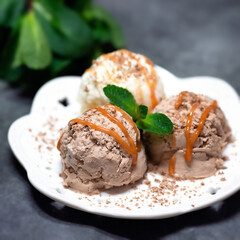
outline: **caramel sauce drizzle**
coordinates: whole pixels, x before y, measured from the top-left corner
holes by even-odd
[[[182,103],[184,93],[185,94],[189,92],[187,91],[184,91],[180,92],[180,93],[178,97],[178,99],[175,104],[175,109],[178,109]]]
[[[194,132],[191,138],[190,135],[190,129],[192,121],[192,117],[193,113],[197,106],[197,104],[195,103],[192,108],[189,114],[188,119],[186,125],[186,133],[187,146],[186,150],[185,157],[186,162],[190,162],[192,158],[192,149],[196,140],[201,132],[204,125],[207,117],[208,117],[209,113],[211,110],[215,110],[217,106],[217,102],[214,100],[210,106],[206,107],[206,108],[202,114],[197,128]]]
[[[139,95],[139,100],[140,98],[139,103],[139,104],[143,104],[143,92],[140,80],[138,83],[137,90],[137,95]]]
[[[146,67],[142,66],[139,59],[136,56],[132,55],[131,56],[138,64],[141,70],[144,74],[146,78],[146,81],[150,91],[151,105],[150,107],[149,105],[149,111],[151,111],[157,104],[157,100],[155,92],[155,90],[157,82],[157,77],[156,72],[153,66],[151,66],[151,69],[154,74],[154,76],[150,82],[150,80],[147,75],[147,71]]]
[[[114,105],[110,104],[106,104],[105,106],[107,107],[111,107],[115,109],[115,110],[120,112],[122,115],[129,123],[133,128],[135,132],[136,136],[136,139],[138,153],[140,151],[142,146],[140,140],[139,136],[139,132],[136,126],[136,125],[132,119],[125,111],[118,107]]]
[[[102,55],[103,58],[107,58],[111,60],[113,62],[117,62],[117,56],[116,58],[115,54],[109,53],[105,54]]]
[[[195,110],[198,106],[198,103],[194,103],[188,115],[188,117],[186,123],[186,128],[185,132],[186,140],[186,149],[185,158],[186,162],[190,162],[192,157],[192,149],[195,141],[193,142],[191,137],[190,134],[191,127],[192,123],[193,114]]]
[[[175,155],[173,155],[170,160],[169,163],[169,175],[171,176],[175,174],[175,169],[176,159]]]
[[[114,79],[112,78],[112,74],[110,73],[108,69],[104,63],[103,61],[102,65],[105,69],[108,79],[114,83],[117,83],[116,79]]]
[[[155,70],[153,66],[151,66],[152,71],[154,74],[154,79],[148,84],[150,89],[151,94],[151,98],[152,106],[150,107],[150,111],[151,110],[156,106],[158,102],[156,96],[155,91],[157,83],[157,75]]]
[[[102,115],[106,117],[112,122],[116,124],[121,130],[124,134],[127,139],[129,146],[131,150],[131,151],[127,153],[129,153],[131,154],[133,161],[133,165],[135,165],[137,160],[137,148],[133,140],[130,136],[127,129],[126,128],[121,121],[114,117],[101,107],[97,107],[97,111],[101,112]],[[125,149],[126,151],[128,150],[126,149]],[[120,142],[119,143],[122,145]]]
[[[188,116],[186,123],[186,128],[185,132],[186,140],[186,144],[185,161],[187,162],[191,162],[192,158],[192,150],[196,141],[202,130],[206,120],[211,110],[215,110],[217,106],[217,102],[214,100],[211,105],[207,107],[201,115],[199,123],[197,127],[197,128],[192,135],[190,137],[190,133],[194,111],[195,111],[199,104],[196,102],[193,104]],[[175,171],[175,165],[176,159],[174,155],[170,160],[169,165],[169,175],[173,175]],[[182,91],[179,95],[177,100],[175,104],[175,109],[178,109],[182,103],[184,93],[185,94],[189,92],[187,91]],[[175,144],[174,141],[176,140],[173,140],[173,145]]]
[[[172,175],[174,175],[175,171],[175,167],[176,159],[175,155],[173,155],[170,160],[169,163],[169,167],[168,171],[169,169],[169,173],[170,177]],[[176,138],[174,134],[172,136],[172,148],[173,150],[176,146]]]
[[[128,143],[124,141],[122,137],[119,134],[112,130],[104,127],[99,126],[88,121],[77,118],[73,119],[69,121],[69,124],[74,123],[83,124],[81,125],[86,125],[95,130],[103,132],[113,137],[122,147],[125,151],[131,155],[132,159],[132,166],[136,165],[138,153],[141,149],[141,144],[139,138],[139,133],[134,122],[133,121],[130,116],[121,109],[116,106],[107,103],[106,107],[111,107],[120,112],[125,119],[130,123],[134,130],[136,134],[136,146],[133,140],[130,136],[126,128],[121,121],[120,121],[109,113],[104,109],[100,107],[94,108],[98,111],[104,116],[108,118],[111,122],[115,123],[121,130],[124,134],[127,139]],[[60,150],[61,142],[63,136],[65,132],[64,130],[57,144],[57,149]],[[93,107],[91,110],[94,109]],[[88,112],[89,110],[85,111]]]
[[[65,131],[63,131],[57,143],[57,148],[60,152],[61,141],[63,137],[63,136],[65,133]]]
[[[176,146],[176,138],[174,134],[172,136],[172,148],[173,150]]]
[[[78,123],[84,125],[86,125],[95,130],[103,132],[113,137],[125,150],[128,153],[132,156],[133,160],[132,166],[136,164],[136,156],[134,152],[128,144],[122,139],[120,135],[112,130],[102,127],[99,126],[92,123],[91,122],[76,118],[69,121],[71,122],[68,123]]]

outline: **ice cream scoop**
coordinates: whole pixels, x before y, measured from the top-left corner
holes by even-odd
[[[118,107],[110,104],[93,108],[85,112],[79,117],[71,120],[65,129],[59,141],[58,147],[61,153],[63,168],[62,176],[64,180],[64,185],[71,189],[87,193],[96,193],[100,189],[107,189],[116,186],[126,185],[134,182],[142,178],[147,169],[145,152],[140,140],[139,131],[129,115]]]
[[[82,77],[79,93],[79,97],[82,107],[82,111],[95,106],[109,103],[109,101],[103,93],[103,88],[108,84],[113,84],[128,89],[134,96],[138,104],[148,105],[149,109],[153,109],[164,95],[163,86],[160,78],[155,70],[154,65],[149,59],[142,55],[131,52],[127,50],[119,50],[114,52],[100,56],[99,58],[95,60],[90,68],[86,70]]]
[[[164,99],[155,108],[153,112],[158,112],[166,114],[172,121],[174,125],[174,130],[172,135],[162,136],[152,133],[144,133],[144,140],[148,156],[151,161],[158,164],[158,171],[161,173],[177,176],[181,178],[204,178],[213,175],[217,170],[223,166],[224,162],[222,154],[224,148],[230,140],[231,130],[225,117],[221,109],[217,106],[217,102],[205,96],[184,91],[177,96]]]

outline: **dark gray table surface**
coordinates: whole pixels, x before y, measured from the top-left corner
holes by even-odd
[[[12,88],[0,81],[0,135],[1,139],[0,152],[1,165],[0,170],[0,239],[90,239],[240,239],[240,192],[237,193],[226,200],[205,209],[168,219],[158,220],[121,220],[98,216],[75,210],[56,203],[35,190],[28,181],[26,173],[11,152],[7,140],[7,134],[10,124],[16,119],[29,112],[32,100],[32,96],[24,94],[21,90]],[[173,0],[123,0],[119,1],[103,0],[95,1],[106,8],[116,17],[123,28],[126,38],[127,48],[135,52],[142,53],[164,68],[181,77],[185,77],[197,75],[208,75],[226,79],[240,94],[240,1],[226,0],[183,0],[179,1]]]

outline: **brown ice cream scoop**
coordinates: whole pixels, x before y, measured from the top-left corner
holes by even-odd
[[[224,162],[222,156],[222,152],[224,148],[230,140],[231,130],[225,117],[221,109],[217,106],[217,102],[205,96],[185,91],[176,96],[164,99],[157,105],[153,112],[164,113],[173,121],[174,129],[172,135],[162,136],[152,133],[144,133],[144,142],[149,160],[158,164],[158,171],[161,173],[177,176],[181,178],[203,178],[208,177],[214,174],[216,170],[222,167]]]
[[[63,168],[62,176],[64,180],[64,185],[74,190],[87,193],[96,193],[101,189],[108,189],[112,187],[126,185],[134,182],[142,178],[147,169],[145,152],[140,142],[139,131],[129,115],[122,110],[115,106],[110,104],[99,107],[93,108],[85,112],[79,117],[70,121],[59,141],[59,149],[61,153]]]

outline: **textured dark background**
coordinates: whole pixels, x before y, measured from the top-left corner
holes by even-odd
[[[1,163],[0,172],[0,239],[60,239],[153,239],[240,239],[240,192],[234,195],[226,200],[208,208],[181,216],[163,220],[153,220],[143,221],[114,219],[93,215],[65,207],[47,198],[32,187],[27,179],[26,173],[12,154],[7,141],[7,132],[10,125],[14,120],[29,112],[33,96],[27,95],[20,90],[12,88],[0,81],[0,135],[1,139],[0,152],[0,159]],[[226,0],[132,0],[113,1],[109,0],[99,0],[95,2],[106,8],[117,18],[123,29],[126,37],[127,48],[133,51],[144,54],[157,64],[162,66],[180,77],[186,77],[196,75],[209,75],[222,78],[229,82],[240,94],[240,1]]]

